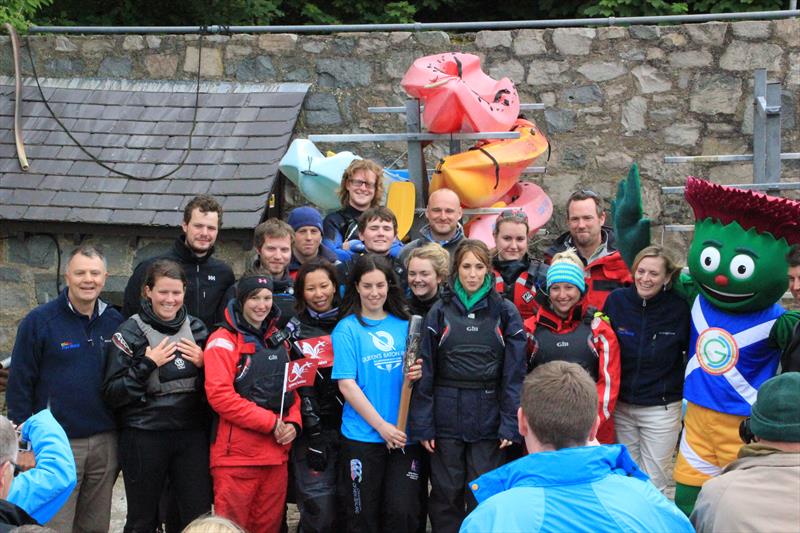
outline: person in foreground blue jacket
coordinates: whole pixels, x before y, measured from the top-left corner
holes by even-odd
[[[536,368],[525,380],[521,407],[518,412],[519,431],[524,437],[529,454],[471,481],[469,487],[480,505],[462,522],[461,533],[497,531],[514,532],[606,531],[694,532],[685,515],[659,492],[632,460],[623,445],[597,445],[594,437],[598,426],[596,386],[590,375],[577,364],[555,360]]]
[[[45,409],[32,416],[21,426],[21,440],[30,443],[36,459],[36,466],[20,474],[14,478],[7,500],[23,509],[41,524],[46,523],[55,515],[67,500],[75,486],[77,478],[74,458],[66,433],[53,416],[49,409]]]

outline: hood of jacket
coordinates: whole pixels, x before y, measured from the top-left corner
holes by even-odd
[[[639,468],[630,456],[624,445],[585,446],[530,454],[487,473],[470,482],[469,486],[479,503],[501,492],[518,486],[535,487],[548,487],[595,482],[609,475],[619,475],[646,480],[650,479]]]

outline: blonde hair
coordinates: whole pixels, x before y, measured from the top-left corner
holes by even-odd
[[[376,175],[375,192],[373,199],[370,203],[370,207],[375,207],[380,205],[383,199],[384,192],[383,175],[383,168],[377,163],[368,159],[356,159],[350,163],[343,173],[338,192],[339,197],[342,207],[347,207],[349,204],[349,192],[346,187],[347,181],[352,178],[355,173],[359,171],[371,171]]]
[[[569,262],[573,263],[578,266],[582,269],[584,269],[584,265],[582,261],[576,252],[575,248],[568,248],[561,252],[557,253],[552,257],[551,264],[552,265],[558,262]]]
[[[639,264],[644,258],[651,257],[657,257],[663,260],[666,273],[666,287],[670,288],[673,283],[677,280],[683,267],[675,261],[668,250],[658,245],[651,245],[642,249],[635,257],[631,269],[631,273],[635,272]]]
[[[404,265],[407,270],[411,260],[415,258],[429,260],[437,276],[443,280],[447,279],[449,272],[449,254],[442,246],[437,243],[427,243],[412,250],[405,260]]]
[[[229,519],[219,516],[211,514],[199,517],[186,526],[182,533],[247,533],[245,530]]]

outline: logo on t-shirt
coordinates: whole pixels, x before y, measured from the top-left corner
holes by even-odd
[[[394,351],[394,339],[388,332],[382,331],[375,332],[377,333],[367,332],[370,336],[375,347],[380,350],[384,352]]]

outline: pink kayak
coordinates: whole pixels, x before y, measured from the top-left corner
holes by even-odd
[[[512,82],[507,77],[497,81],[485,74],[480,67],[480,58],[476,55],[460,53],[446,53],[419,58],[413,62],[400,84],[410,96],[421,99],[424,104],[423,123],[428,130],[435,133],[468,132],[489,132],[508,131],[518,117],[520,105],[518,94]]]
[[[535,184],[527,182],[519,182],[513,186],[501,202],[506,204],[508,209],[521,210],[527,215],[529,226],[529,237],[531,236],[548,222],[552,215],[553,211],[552,201],[542,188]],[[466,233],[469,238],[481,240],[491,248],[495,246],[493,232],[496,219],[499,215],[494,214],[490,215],[477,215],[470,220],[466,227]]]

